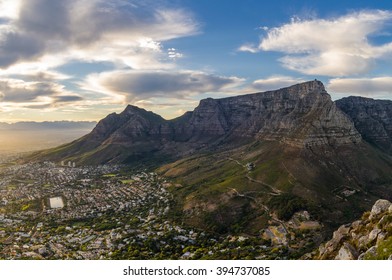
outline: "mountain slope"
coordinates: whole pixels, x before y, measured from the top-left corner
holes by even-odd
[[[324,231],[334,228],[338,223],[347,222],[359,217],[378,197],[392,199],[392,160],[366,143],[351,145],[330,146],[303,148],[273,141],[256,141],[242,147],[222,152],[210,153],[189,157],[164,166],[158,170],[161,174],[175,181],[179,185],[171,190],[177,199],[176,212],[182,223],[222,232],[231,232],[239,227],[249,234],[258,234],[272,221],[278,219],[289,219],[297,210],[308,210],[313,217],[324,224]]]

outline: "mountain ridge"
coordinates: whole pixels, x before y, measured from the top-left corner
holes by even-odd
[[[120,114],[112,113],[98,123],[91,133],[73,143],[79,149],[73,149],[71,144],[52,153],[47,153],[47,158],[70,157],[77,162],[97,164],[94,149],[100,146],[98,153],[109,146],[121,150],[121,156],[117,155],[112,157],[108,154],[99,158],[104,162],[129,163],[138,159],[145,154],[151,156],[151,152],[160,157],[175,159],[192,154],[201,150],[208,151],[225,148],[232,148],[256,139],[261,140],[280,141],[290,145],[305,146],[353,144],[361,142],[361,136],[354,126],[351,120],[336,106],[320,81],[314,80],[278,90],[217,99],[208,98],[201,100],[199,105],[192,111],[172,120],[166,120],[152,112],[130,105]],[[91,156],[82,156],[88,152]]]

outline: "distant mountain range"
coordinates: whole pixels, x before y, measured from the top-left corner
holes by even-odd
[[[96,122],[88,122],[84,121],[80,122],[66,121],[54,121],[52,122],[20,122],[9,124],[0,122],[0,152],[11,152],[30,151],[54,147],[66,143],[82,136],[90,132],[96,124]]]
[[[39,129],[46,130],[51,130],[72,129],[92,129],[96,124],[96,122],[86,121],[56,121],[48,122],[50,121],[41,122],[25,121],[23,122],[18,122],[9,124],[9,123],[0,122],[0,130],[35,130]]]
[[[392,200],[392,102],[358,97],[349,97],[333,102],[320,81],[314,80],[278,90],[218,99],[203,99],[195,110],[173,120],[166,120],[152,112],[130,105],[120,114],[113,113],[102,119],[90,133],[70,143],[32,155],[29,160],[70,160],[82,164],[123,163],[133,166],[148,166],[157,168],[161,174],[177,182],[178,188],[171,190],[177,202],[172,210],[173,216],[186,224],[224,233],[238,230],[251,234],[256,234],[277,219],[288,219],[297,210],[306,209],[325,226],[326,233],[337,225],[357,218],[379,198]]]

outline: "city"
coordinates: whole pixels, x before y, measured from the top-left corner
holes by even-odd
[[[0,173],[2,180],[0,184],[0,259],[226,259],[255,259],[286,258],[290,256],[288,250],[295,255],[296,242],[294,231],[309,222],[298,214],[296,221],[269,227],[262,235],[255,236],[243,235],[218,235],[198,229],[188,228],[177,222],[171,208],[175,202],[169,189],[178,186],[153,172],[133,172],[120,165],[82,166],[78,167],[70,162],[52,163],[54,162],[18,164],[16,156],[3,157]],[[315,232],[309,229],[296,237],[302,239],[308,234],[308,239],[315,238]],[[306,242],[299,247],[306,248]],[[302,223],[298,221],[298,217],[302,219]]]
[[[199,259],[203,253],[214,256],[213,248],[218,242],[202,231],[188,230],[172,223],[167,218],[171,202],[171,196],[167,189],[171,185],[156,174],[143,172],[132,175],[121,172],[121,166],[76,167],[47,162],[8,166],[1,169],[0,196],[0,239],[1,249],[0,258],[7,259],[104,259],[129,258],[190,258],[197,254]],[[244,242],[247,238],[229,238],[233,241]],[[266,246],[261,244],[260,249],[266,249]],[[223,250],[221,245],[215,249]]]

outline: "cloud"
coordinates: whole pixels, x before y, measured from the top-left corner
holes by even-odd
[[[14,9],[19,8],[17,17],[13,17],[0,28],[0,68],[7,68],[21,62],[29,62],[40,61],[41,65],[47,61],[43,58],[58,60],[57,64],[61,65],[65,61],[72,59],[87,61],[109,61],[125,65],[132,68],[141,68],[148,64],[160,65],[159,59],[169,54],[162,51],[161,42],[180,37],[189,36],[198,33],[198,26],[190,13],[181,9],[167,8],[157,1],[93,0],[75,0],[71,1],[53,0],[21,0],[21,5],[16,5]]]
[[[54,98],[53,98],[56,104],[61,103],[65,103],[78,101],[82,101],[84,99],[80,96],[76,95],[57,95],[59,96],[54,96]]]
[[[329,19],[316,19],[304,20],[294,19],[290,22],[281,26],[269,29],[266,36],[262,38],[258,48],[259,51],[273,51],[280,52],[284,54],[280,61],[284,67],[302,73],[310,75],[343,76],[366,73],[372,68],[378,59],[382,59],[392,55],[392,43],[378,44],[372,43],[373,36],[379,36],[386,25],[392,22],[392,11],[372,10],[352,13],[337,18]],[[255,51],[252,47],[249,51]],[[245,47],[241,50],[247,50]]]
[[[243,45],[238,48],[238,51],[245,52],[255,53],[259,52],[258,46],[257,48],[254,44],[248,43],[247,43]]]
[[[179,52],[174,48],[169,48],[168,51],[168,57],[171,59],[175,59],[183,57],[183,54]]]
[[[85,91],[77,88],[79,82],[85,78],[77,68],[78,63],[104,63],[115,73],[123,74],[118,69],[131,69],[136,72],[143,71],[155,73],[176,68],[175,61],[183,56],[181,51],[165,45],[167,41],[177,38],[199,34],[199,26],[194,17],[189,11],[170,5],[165,1],[93,0],[0,0],[0,106],[2,110],[10,111],[22,108],[38,109],[47,108],[62,110],[71,107],[80,111],[87,106],[105,106],[105,104],[122,104],[125,100],[132,99],[131,94],[106,94],[112,88],[107,84],[103,85],[95,84],[103,90]],[[131,75],[139,84],[139,91],[134,92],[135,96],[142,95],[147,96],[148,92],[142,92],[143,83],[141,77],[137,77]],[[121,84],[117,87],[123,87],[125,91],[129,85],[122,79],[125,75],[120,75],[117,79]],[[71,76],[61,73],[62,69],[70,69],[75,66],[75,75]],[[78,94],[71,92],[66,88],[75,88]],[[87,73],[94,73],[94,69],[90,68]],[[160,95],[155,91],[152,95]],[[109,74],[105,78],[109,79]],[[114,92],[116,88],[112,86]]]
[[[202,94],[208,92],[219,92],[229,90],[242,84],[244,80],[236,77],[229,77],[214,75],[196,71],[148,71],[120,70],[118,71],[106,72],[98,74],[93,74],[88,77],[85,85],[86,89],[93,90],[100,92],[105,92],[111,95],[117,96],[121,96],[125,102],[132,102],[154,98],[180,98],[184,99],[198,94]]]
[[[376,77],[374,78],[349,78],[345,79],[339,78],[335,79],[331,79],[326,87],[332,93],[336,95],[356,95],[369,97],[380,98],[391,98],[392,94],[392,77]]]
[[[21,2],[21,0],[0,0],[0,19],[10,19],[17,18],[19,13]]]
[[[26,82],[22,80],[12,79],[4,79],[0,81],[0,101],[2,104],[6,104],[14,106],[18,104],[22,107],[30,108],[34,107],[38,108],[42,108],[42,106],[49,107],[59,106],[61,104],[72,102],[81,101],[84,99],[80,96],[66,91],[62,85],[50,82]]]
[[[281,88],[286,87],[306,81],[300,78],[295,78],[287,76],[272,76],[267,78],[254,81],[249,88],[250,91],[262,91],[275,90]]]

